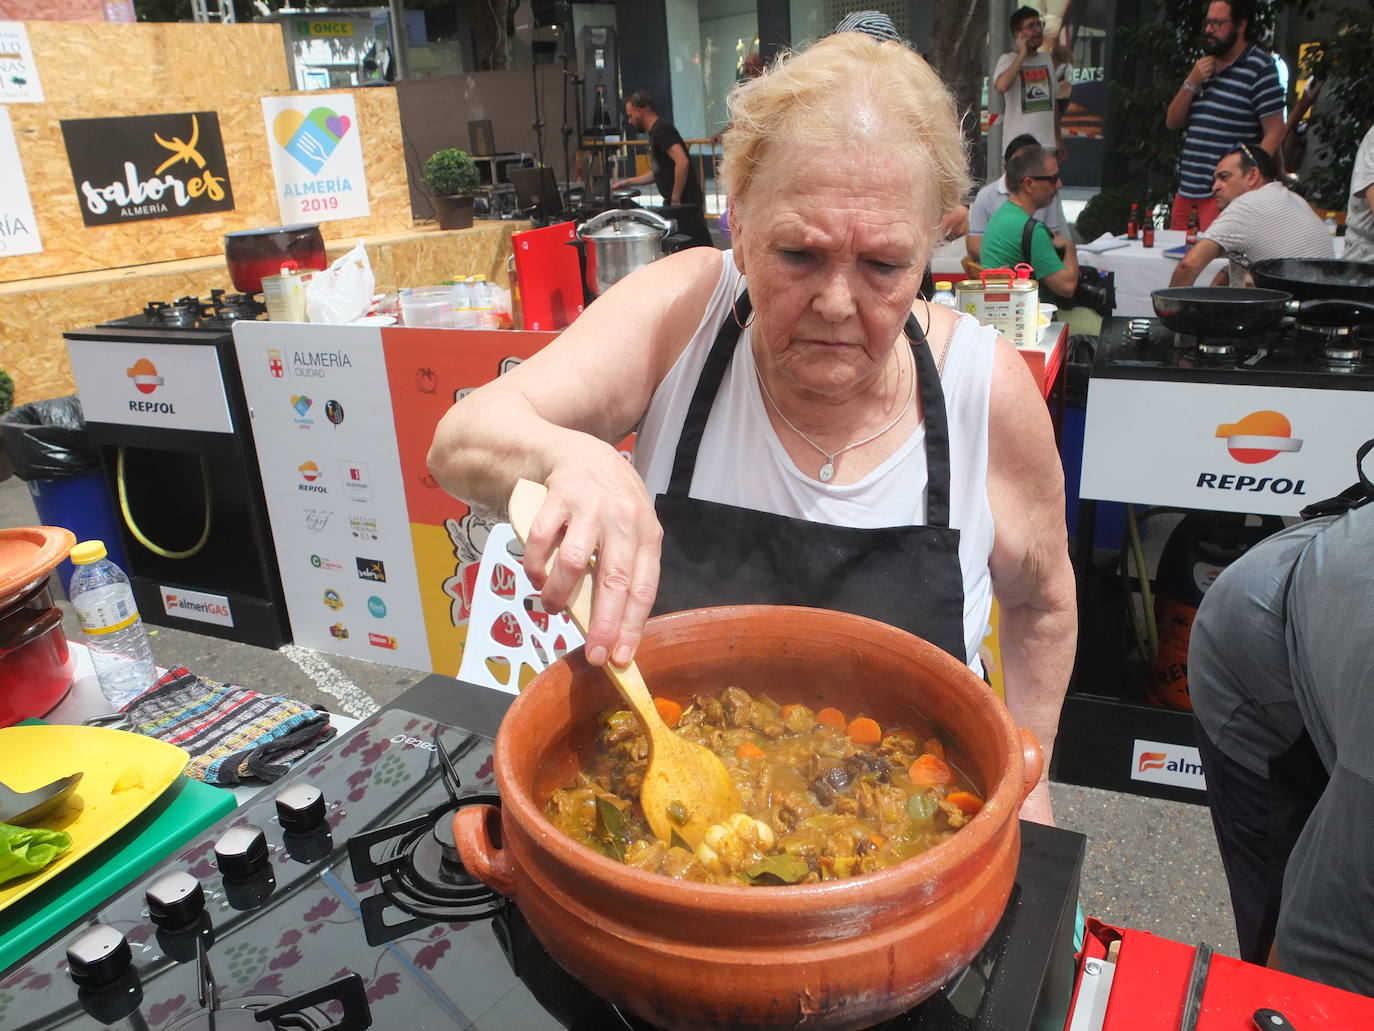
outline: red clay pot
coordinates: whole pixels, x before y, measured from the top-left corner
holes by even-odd
[[[1041,748],[1028,730],[1017,730],[1001,700],[965,666],[925,641],[869,619],[812,609],[754,606],[695,610],[652,620],[637,661],[653,693],[679,699],[735,684],[778,701],[836,705],[851,716],[861,712],[895,725],[910,720],[910,705],[945,728],[960,743],[975,781],[986,787],[986,805],[963,829],[934,850],[881,871],[842,881],[784,887],[739,887],[686,883],[623,866],[565,837],[543,818],[543,804],[553,789],[568,783],[595,741],[598,714],[619,697],[603,673],[572,652],[537,676],[509,708],[495,745],[495,774],[502,801],[498,834],[494,807],[466,807],[455,816],[454,831],[462,861],[472,874],[517,901],[532,930],[557,961],[598,995],[663,1028],[862,1028],[900,1014],[934,993],[975,956],[995,928],[1009,897],[1019,853],[1018,808],[1042,770]]]

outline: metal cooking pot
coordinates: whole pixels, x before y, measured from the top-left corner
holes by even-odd
[[[577,244],[583,270],[584,288],[590,300],[599,296],[622,278],[662,256],[663,242],[675,229],[674,223],[640,207],[606,211],[589,219],[576,230]]]

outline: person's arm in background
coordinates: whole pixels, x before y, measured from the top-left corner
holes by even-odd
[[[627,186],[631,186],[646,185],[653,182],[653,175],[652,170],[636,176],[627,178],[613,180],[611,184],[611,189],[618,189]]]
[[[690,160],[683,145],[679,143],[671,146],[667,151],[668,156],[674,165],[674,178],[671,198],[665,198],[666,202],[672,205],[680,205],[690,169]]]
[[[1054,823],[1049,790],[1049,771],[1060,714],[1076,652],[1077,616],[1074,575],[1066,543],[1063,474],[1045,401],[1037,390],[1023,358],[1003,339],[998,339],[992,382],[989,415],[988,497],[996,531],[989,568],[999,609],[999,632],[1007,704],[1017,725],[1031,730],[1039,740],[1046,759],[1041,777],[1022,807],[1021,817],[1041,823]]]
[[[1075,246],[1070,241],[1060,238],[1065,247],[1062,257],[1057,253],[1055,240],[1048,231],[1040,232],[1038,227],[1032,238],[1032,264],[1036,271],[1036,278],[1060,298],[1071,298],[1077,290],[1079,272]]]
[[[1174,270],[1169,283],[1169,287],[1183,287],[1192,286],[1205,268],[1214,260],[1222,256],[1224,252],[1219,243],[1207,238],[1200,238],[1196,244],[1187,251]],[[1225,282],[1221,286],[1230,280],[1224,269]]]
[[[1005,94],[1011,88],[1020,72],[1022,64],[1029,55],[1028,45],[1024,37],[1018,35],[1014,43],[1014,51],[1000,56],[994,74],[994,86],[999,93]]]
[[[961,204],[945,214],[940,221],[941,243],[956,239],[967,234],[969,229],[969,207]]]
[[[1206,56],[1197,61],[1186,77],[1168,106],[1165,120],[1167,129],[1178,130],[1186,128],[1189,110],[1198,90],[1208,80],[1215,74],[1216,61],[1214,57]]]
[[[622,665],[637,647],[657,590],[660,529],[641,477],[615,446],[644,415],[655,389],[687,344],[722,276],[721,252],[701,247],[666,256],[620,280],[553,341],[518,366],[456,402],[440,420],[428,456],[428,468],[445,490],[482,510],[504,512],[517,477],[546,484],[550,493],[535,519],[525,550],[525,567],[549,611],[561,610],[595,554],[597,558],[592,619],[586,650],[589,661],[599,665],[612,653]],[[546,576],[545,567],[556,548],[558,562]]]

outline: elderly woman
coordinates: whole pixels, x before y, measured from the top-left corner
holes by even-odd
[[[1075,647],[1074,585],[1066,547],[1062,476],[1045,407],[1020,356],[992,330],[917,296],[941,215],[955,205],[966,184],[965,162],[953,100],[924,60],[901,44],[841,32],[782,62],[732,93],[732,124],[724,143],[735,250],[692,249],[660,260],[617,283],[554,342],[516,369],[454,404],[438,427],[428,462],[445,489],[479,506],[501,509],[519,476],[545,483],[549,492],[527,543],[525,565],[548,606],[560,608],[592,558],[596,558],[595,604],[585,652],[592,663],[629,661],[650,614],[719,603],[805,604],[868,615],[918,634],[980,670],[978,655],[994,592],[1001,606],[1002,655],[1010,709],[1051,750]],[[1040,783],[1022,811],[1026,817],[1051,822],[1047,780]],[[633,467],[613,445],[638,427]]]

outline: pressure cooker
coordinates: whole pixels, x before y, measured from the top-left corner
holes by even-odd
[[[583,272],[584,292],[589,303],[621,279],[665,254],[664,242],[674,231],[676,223],[638,206],[605,211],[589,219],[577,228],[575,245],[578,249]]]

